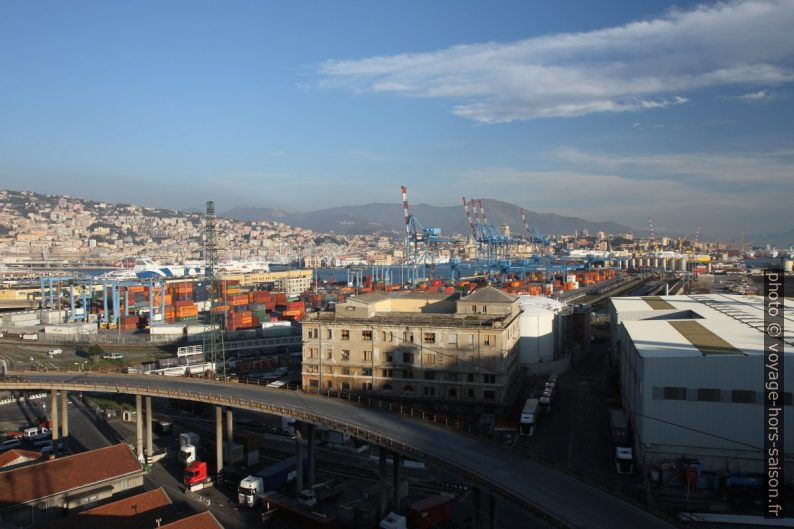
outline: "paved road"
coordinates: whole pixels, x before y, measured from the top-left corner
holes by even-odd
[[[22,387],[34,389],[65,385],[68,389],[90,391],[94,385],[104,385],[123,393],[137,392],[162,396],[166,393],[185,392],[178,397],[222,404],[227,399],[237,399],[236,406],[291,415],[304,420],[356,432],[359,438],[374,440],[414,455],[419,452],[424,460],[478,483],[496,495],[530,507],[570,527],[632,529],[640,527],[649,529],[674,527],[669,523],[614,496],[575,479],[472,437],[465,436],[432,424],[335,399],[312,396],[298,392],[279,390],[241,384],[223,383],[183,378],[170,378],[141,375],[116,375],[96,373],[36,373],[23,373],[24,382],[0,382],[0,387]]]

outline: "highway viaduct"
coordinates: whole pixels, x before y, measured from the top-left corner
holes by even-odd
[[[292,417],[301,422],[346,433],[394,454],[394,469],[398,469],[398,455],[420,460],[473,482],[476,503],[482,490],[488,497],[487,519],[494,525],[497,512],[496,501],[509,501],[566,528],[655,529],[675,527],[672,523],[598,488],[471,436],[463,435],[441,426],[344,400],[252,385],[177,377],[75,372],[19,372],[0,378],[0,390],[46,390],[51,391],[53,422],[57,421],[59,390],[61,395],[61,410],[65,409],[65,396],[68,391],[130,394],[136,396],[137,450],[140,457],[143,453],[142,398],[149,413],[151,409],[151,397],[173,398],[216,405],[216,438],[218,469],[222,468],[222,410],[240,409]],[[151,414],[146,413],[146,453],[152,455]],[[230,437],[231,416],[227,414],[227,438]],[[386,461],[382,455],[379,468],[383,476]],[[312,435],[309,435],[309,451],[313,452]],[[476,527],[479,510],[478,504],[474,510]],[[68,435],[68,425],[62,425],[62,433]]]

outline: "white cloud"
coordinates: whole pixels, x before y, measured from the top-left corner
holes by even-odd
[[[372,57],[358,60],[329,60],[319,66],[320,87],[346,89],[358,92],[392,93],[411,97],[458,99],[452,110],[456,115],[487,123],[527,120],[545,117],[574,117],[593,113],[638,111],[684,104],[689,100],[680,93],[697,89],[730,85],[766,85],[794,80],[794,40],[789,36],[794,23],[794,0],[749,0],[700,6],[688,11],[675,10],[657,18],[589,32],[554,34],[507,43],[488,43],[461,45],[431,52]]]
[[[760,91],[745,94],[738,96],[737,99],[749,102],[755,102],[764,100],[768,99],[771,95],[768,91],[764,90],[758,90]]]

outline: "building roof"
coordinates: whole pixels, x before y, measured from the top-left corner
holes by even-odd
[[[548,314],[549,312],[556,313],[562,310],[564,306],[562,303],[554,299],[544,296],[519,295],[519,300],[522,311],[526,314]]]
[[[152,528],[156,527],[158,518],[164,521],[174,518],[177,514],[163,488],[159,488],[106,504],[57,520],[37,525],[34,529],[104,529],[112,527],[112,529],[129,529]]]
[[[223,527],[213,515],[210,511],[206,511],[160,526],[160,529],[223,529]]]
[[[486,286],[477,289],[469,295],[461,298],[461,301],[474,302],[499,303],[511,303],[518,299],[518,296],[510,294],[491,286]]]
[[[719,294],[668,296],[652,299],[652,306],[644,297],[611,298],[618,317],[639,354],[644,357],[673,357],[715,355],[728,356],[737,354],[746,355],[764,355],[764,302],[762,297]],[[794,318],[790,309],[792,302],[788,299],[784,327],[784,339],[788,345],[794,345]],[[672,308],[663,308],[659,301]]]
[[[0,455],[0,468],[17,465],[24,462],[30,462],[42,458],[42,454],[40,452],[17,449],[10,449]]]
[[[112,446],[47,461],[35,464],[0,472],[0,505],[9,505],[28,502],[95,483],[101,482],[117,477],[142,471],[140,465],[127,444],[118,444]]]

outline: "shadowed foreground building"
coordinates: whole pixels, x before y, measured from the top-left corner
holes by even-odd
[[[143,470],[129,447],[125,443],[16,468],[0,472],[0,526],[27,527],[33,524],[55,519],[86,507],[143,484]]]
[[[419,292],[372,293],[350,298],[336,305],[335,311],[314,313],[303,324],[304,340],[302,370],[303,389],[313,392],[345,392],[365,394],[416,404],[428,409],[457,414],[495,413],[514,399],[519,368],[519,298],[492,287],[483,287],[464,297],[454,294]]]

